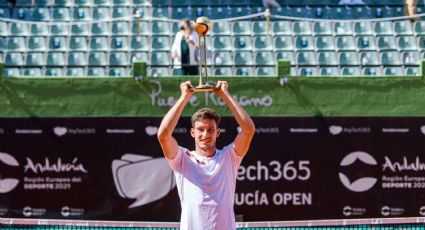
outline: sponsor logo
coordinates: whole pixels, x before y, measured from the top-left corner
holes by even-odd
[[[24,207],[22,213],[25,217],[40,216],[44,215],[46,213],[46,209],[42,208],[33,208],[29,206],[25,206],[27,207]]]
[[[33,134],[38,135],[36,134],[41,134],[44,132],[40,129],[15,129],[15,134]]]
[[[333,125],[329,127],[329,132],[333,135],[338,135],[342,133],[352,134],[363,133],[371,133],[371,128],[369,127],[345,127]]]
[[[349,178],[344,174],[340,172],[339,174],[339,178],[341,182],[345,187],[351,191],[356,192],[363,192],[367,191],[373,187],[376,183],[377,182],[377,178],[370,177],[366,177],[360,178],[352,182],[350,182]],[[340,167],[345,167],[353,164],[357,161],[359,161],[367,165],[377,165],[377,163],[375,159],[369,154],[365,152],[357,151],[355,152],[350,153],[344,157],[340,163]]]
[[[19,183],[19,180],[15,178],[1,178],[0,181],[0,193],[7,193],[11,191],[16,188],[16,187]],[[4,153],[0,152],[0,163],[7,165],[7,166],[18,167],[19,165],[18,161],[11,155],[7,153]]]
[[[404,209],[399,207],[392,207],[388,206],[384,206],[382,207],[381,208],[381,214],[384,216],[395,216],[400,215],[404,213]]]
[[[187,128],[181,127],[176,127],[173,131],[174,134],[184,134],[188,133]]]
[[[393,172],[412,171],[416,172],[421,171],[425,171],[425,163],[420,161],[420,158],[418,157],[415,158],[415,161],[409,162],[407,158],[408,157],[403,157],[403,161],[401,162],[392,162],[389,157],[385,156],[385,162],[383,165],[383,172],[387,169]]]
[[[266,133],[271,134],[278,133],[280,132],[279,127],[259,127],[255,129],[255,132],[258,134],[262,133]]]
[[[176,185],[172,170],[168,165],[166,158],[153,158],[149,156],[126,153],[119,159],[112,161],[112,172],[114,181],[117,191],[121,197],[129,199],[136,199],[128,208],[132,208],[144,205],[161,199],[167,195]]]
[[[293,133],[318,133],[318,129],[316,128],[290,128],[290,132]]]
[[[342,212],[344,216],[360,216],[364,214],[365,214],[366,210],[365,208],[354,207],[348,206],[346,206],[344,207]]]
[[[420,129],[421,131],[425,136],[425,125],[423,127],[422,125]]]
[[[0,134],[4,134],[5,132],[3,128],[0,128]]]
[[[31,159],[27,157],[27,163],[24,167],[24,172],[26,172],[30,170],[34,173],[39,174],[37,173],[52,172],[60,173],[65,172],[78,172],[87,173],[87,171],[84,167],[83,164],[78,162],[78,158],[74,158],[71,162],[67,163],[65,162],[59,157],[56,162],[52,162],[47,158],[44,159],[46,160],[42,163],[34,163]]]
[[[68,206],[63,206],[61,209],[61,215],[64,217],[76,216],[80,216],[84,214],[84,209],[78,208],[72,208]]]
[[[77,135],[84,134],[95,134],[96,132],[95,128],[70,128],[58,126],[53,128],[53,132],[59,137],[63,136],[67,134]]]
[[[3,207],[0,207],[0,216],[4,216],[8,214],[8,209]]]
[[[421,206],[419,209],[419,213],[421,216],[425,216],[425,206]]]
[[[382,128],[382,132],[385,133],[406,133],[410,132],[409,128]]]
[[[154,126],[147,126],[146,128],[145,126],[145,131],[147,135],[152,136],[156,135],[158,131],[158,127]]]
[[[135,133],[135,130],[133,129],[106,129],[106,133],[109,134],[131,134]]]

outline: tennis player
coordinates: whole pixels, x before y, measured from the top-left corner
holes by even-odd
[[[200,109],[191,116],[192,127],[190,132],[195,141],[196,149],[192,151],[180,146],[172,135],[183,110],[193,93],[190,89],[192,83],[188,81],[180,84],[181,95],[177,102],[164,117],[158,131],[158,138],[165,156],[174,172],[182,209],[180,225],[181,230],[228,230],[236,228],[233,208],[235,192],[237,169],[248,150],[255,131],[254,123],[247,113],[232,97],[228,90],[228,83],[224,81],[218,81],[217,85],[220,89],[215,92],[225,103],[235,118],[241,129],[234,141],[220,150],[216,148],[216,139],[220,134],[220,117],[214,110],[207,108]]]

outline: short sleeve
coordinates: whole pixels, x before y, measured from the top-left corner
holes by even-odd
[[[178,150],[176,156],[172,159],[170,159],[166,158],[169,164],[172,169],[172,170],[176,171],[180,171],[182,166],[183,157],[183,153],[188,150],[186,150],[186,149],[180,146],[179,145]]]
[[[232,165],[234,168],[238,168],[240,165],[242,161],[243,157],[239,156],[234,149],[234,143],[232,143],[223,148],[223,152],[226,154],[230,154],[231,159],[232,161]]]

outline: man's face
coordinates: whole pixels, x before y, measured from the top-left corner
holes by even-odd
[[[203,119],[203,120],[196,121],[193,128],[191,128],[191,134],[193,138],[194,136],[196,146],[201,149],[204,150],[208,150],[212,148],[215,148],[216,139],[220,134],[220,130],[217,126],[214,120],[207,119]]]

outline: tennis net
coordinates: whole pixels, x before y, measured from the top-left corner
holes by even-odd
[[[425,217],[410,217],[408,218],[393,218],[371,219],[351,219],[329,220],[290,221],[256,222],[241,222],[237,223],[238,230],[329,230],[338,230],[342,229],[355,230],[359,229],[364,230],[388,230],[392,229],[415,230],[425,230]],[[58,230],[64,229],[65,230],[137,230],[178,230],[179,223],[172,222],[145,222],[123,221],[102,221],[80,220],[67,220],[45,219],[30,219],[0,218],[0,229],[9,230],[19,230],[28,229],[47,230],[51,229]]]

